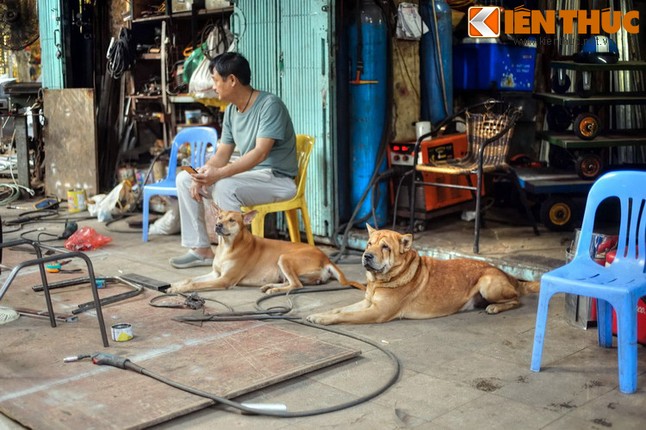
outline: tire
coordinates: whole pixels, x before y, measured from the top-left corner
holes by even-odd
[[[566,74],[564,74],[564,78],[562,84],[559,80],[558,76],[558,72],[556,72],[552,75],[551,84],[551,88],[555,93],[559,94],[563,94],[567,92],[571,85],[571,81],[570,77]]]
[[[573,128],[575,135],[581,139],[586,140],[591,140],[595,138],[599,134],[601,127],[601,123],[599,117],[596,115],[588,112],[580,114],[575,118]]]
[[[547,113],[546,118],[549,130],[552,131],[562,132],[567,130],[572,123],[572,116],[570,111],[566,108],[558,105],[554,105],[549,107]]]
[[[575,162],[575,170],[578,176],[583,179],[588,180],[592,180],[597,178],[601,173],[603,169],[603,161],[601,156],[597,154],[593,153],[589,153],[578,156]]]
[[[540,212],[540,219],[543,225],[550,230],[555,231],[569,231],[573,229],[578,222],[579,212],[577,205],[570,199],[566,197],[558,197],[554,196],[547,199],[541,203]]]

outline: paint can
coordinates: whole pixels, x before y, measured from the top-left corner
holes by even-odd
[[[134,337],[133,332],[132,325],[128,323],[119,323],[111,326],[111,332],[113,340],[119,342],[129,341]]]
[[[86,193],[84,189],[70,189],[67,191],[68,213],[75,213],[87,210],[87,202]]]

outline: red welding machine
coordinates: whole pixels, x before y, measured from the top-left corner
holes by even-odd
[[[462,210],[460,203],[471,201],[472,197],[470,190],[429,186],[420,187],[416,191],[416,212],[420,212],[421,218],[431,218],[432,216]],[[435,137],[422,141],[418,157],[417,164],[428,164],[429,160],[440,162],[451,159],[464,157],[468,150],[466,132]],[[400,176],[415,165],[414,159],[414,153],[415,142],[394,142],[389,145],[388,157],[389,167],[394,168],[397,173],[391,183],[391,204],[394,206]],[[469,185],[466,176],[429,173],[423,172],[423,178],[425,182],[432,182],[465,185]],[[409,216],[409,198],[408,183],[406,182],[400,187],[398,199],[397,212],[399,216]],[[472,184],[476,184],[476,175],[471,175]]]

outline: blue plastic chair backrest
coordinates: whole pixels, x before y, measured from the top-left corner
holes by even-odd
[[[610,268],[618,271],[645,272],[646,246],[646,172],[638,171],[617,171],[608,173],[597,179],[589,191],[578,245],[576,251],[575,259],[591,258],[589,250],[594,226],[595,217],[599,205],[607,199],[615,197],[619,200],[621,209],[617,251],[615,259]]]
[[[178,132],[173,141],[169,161],[169,165],[167,178],[173,180],[176,176],[178,151],[183,144],[190,144],[190,165],[196,168],[202,166],[205,162],[207,148],[210,143],[216,149],[218,134],[215,128],[198,126],[194,127],[185,128]]]

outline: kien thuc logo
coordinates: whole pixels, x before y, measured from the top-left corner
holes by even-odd
[[[530,10],[521,6],[511,10],[493,6],[474,7],[468,8],[468,36],[474,38],[486,38],[499,37],[502,30],[506,34],[526,35],[555,34],[559,25],[564,34],[598,34],[602,33],[613,34],[617,33],[622,29],[631,34],[638,34],[640,16],[637,10],[618,11],[608,8],[588,10]]]
[[[485,7],[470,7],[468,10],[468,36],[474,38],[481,37],[485,37],[489,38],[494,37],[499,37],[500,33],[501,11],[500,7],[487,6]]]

